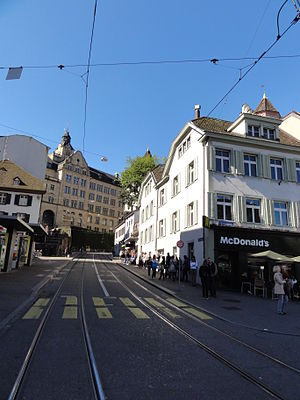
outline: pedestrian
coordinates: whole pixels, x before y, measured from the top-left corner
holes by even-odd
[[[152,267],[152,261],[151,252],[149,252],[149,255],[147,259],[146,264],[148,272],[148,276],[150,276],[150,272]]]
[[[205,259],[201,267],[200,268],[199,273],[201,280],[203,296],[204,298],[208,299],[209,278],[209,269],[207,260]]]
[[[192,255],[190,263],[190,268],[192,284],[194,286],[196,286],[197,267],[197,263],[194,255],[193,257]]]
[[[143,266],[143,259],[141,255],[139,257],[138,263],[138,267],[141,269]]]
[[[173,279],[174,282],[176,278],[176,269],[174,257],[175,256],[171,256],[170,259],[169,276],[170,279]]]
[[[158,264],[156,259],[156,255],[153,255],[152,264],[152,279],[155,278],[156,274],[156,272]]]
[[[183,266],[182,277],[182,281],[186,280],[187,283],[188,280],[188,276],[189,264],[189,260],[187,256],[185,255],[184,254]]]
[[[166,261],[165,260],[165,256],[163,256],[161,257],[160,266],[160,272],[159,281],[162,277],[164,281],[165,277],[165,265]]]
[[[275,265],[273,268],[275,285],[274,286],[274,294],[278,295],[277,309],[277,313],[281,315],[285,315],[286,313],[285,311],[284,313],[285,299],[285,294],[284,285],[286,281],[286,280],[283,279],[281,267],[279,265]]]
[[[216,297],[216,284],[217,268],[216,264],[208,257],[207,259],[208,271],[209,284],[210,294],[212,297]]]
[[[296,280],[294,276],[291,276],[290,280],[289,281],[291,289],[291,300],[294,300],[295,299],[294,294],[294,286],[297,282],[297,278]]]
[[[166,260],[165,275],[166,279],[169,275],[170,278],[169,274],[170,262],[171,258],[169,253],[167,253]]]

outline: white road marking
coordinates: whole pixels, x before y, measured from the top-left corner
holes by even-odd
[[[95,270],[98,280],[102,289],[104,293],[105,297],[110,297],[110,296],[100,276],[97,268],[96,265],[94,257],[94,253],[93,255],[93,266]]]

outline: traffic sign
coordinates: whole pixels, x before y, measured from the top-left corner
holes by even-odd
[[[185,243],[181,240],[179,240],[179,242],[178,240],[176,244],[178,248],[183,248],[184,244]]]

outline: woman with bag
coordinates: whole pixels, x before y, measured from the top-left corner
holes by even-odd
[[[285,299],[285,291],[284,286],[286,282],[282,275],[281,268],[278,264],[273,267],[275,285],[274,286],[274,294],[278,294],[277,313],[281,315],[285,315],[286,313],[285,311],[284,313]]]

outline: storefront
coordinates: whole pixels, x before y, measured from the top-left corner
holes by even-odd
[[[257,253],[269,250],[279,253],[285,256],[291,257],[300,255],[300,234],[294,233],[271,230],[248,229],[220,226],[214,226],[214,253],[215,261],[218,266],[219,284],[223,289],[240,290],[243,282],[250,282],[252,286],[257,282],[261,284],[268,290],[272,287],[273,279],[272,267],[279,262],[266,257],[260,257],[260,258],[253,256]],[[299,270],[295,270],[295,266],[291,261],[290,267],[299,280]]]
[[[0,225],[0,270],[2,270],[4,269],[4,265],[6,253],[8,239],[8,235],[7,230],[4,226]]]

